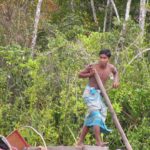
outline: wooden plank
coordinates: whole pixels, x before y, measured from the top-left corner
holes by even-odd
[[[47,150],[109,150],[109,148],[107,147],[93,146],[89,145],[86,145],[82,148],[77,148],[73,146],[53,146],[47,147]],[[43,147],[31,147],[27,148],[27,150],[45,150],[45,148]]]
[[[82,148],[80,148],[78,149],[73,146],[48,146],[47,149],[48,150],[82,150]],[[30,147],[26,150],[46,150],[45,148],[40,146],[41,147]]]
[[[108,147],[104,147],[96,146],[84,145],[86,146],[82,149],[85,150],[109,150],[109,148]]]
[[[77,150],[75,147],[71,146],[57,146],[53,147],[48,147],[48,150]],[[80,150],[82,150],[81,148]]]

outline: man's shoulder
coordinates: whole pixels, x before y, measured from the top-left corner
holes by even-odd
[[[115,66],[114,65],[109,63],[108,66],[111,68],[115,68]]]
[[[117,69],[113,64],[109,64],[109,68],[110,68],[112,72],[116,72],[117,70]]]

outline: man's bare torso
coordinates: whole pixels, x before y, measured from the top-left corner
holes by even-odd
[[[111,64],[107,64],[107,66],[103,68],[103,66],[102,68],[99,64],[95,64],[91,66],[89,66],[89,70],[90,68],[90,67],[94,69],[96,69],[97,72],[101,79],[103,83],[104,85],[108,79],[109,79],[111,74],[115,71],[115,67]],[[96,80],[94,76],[90,77],[89,78],[89,85],[92,87],[96,87],[94,88],[98,89],[98,86]]]

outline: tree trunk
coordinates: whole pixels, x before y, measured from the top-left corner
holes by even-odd
[[[72,12],[75,12],[74,4],[74,0],[71,0],[70,4]]]
[[[37,36],[38,26],[39,21],[40,17],[41,8],[42,2],[44,0],[38,0],[38,2],[36,10],[35,20],[34,25],[34,29],[32,38],[31,49],[32,50],[31,55],[34,56],[34,50],[36,43]]]
[[[141,30],[141,36],[145,35],[144,34],[145,18],[146,16],[146,9],[145,8],[146,0],[140,0],[140,10],[139,19],[139,23]]]
[[[127,3],[126,7],[125,20],[126,22],[129,18],[130,8],[132,0],[128,0]]]
[[[118,64],[119,58],[119,54],[120,56],[119,51],[123,49],[125,40],[126,30],[126,22],[127,22],[129,18],[130,8],[132,0],[128,0],[127,3],[126,7],[125,20],[124,20],[122,29],[120,33],[120,38],[119,38],[117,46],[115,50],[116,50],[115,64]]]
[[[110,4],[110,0],[107,0],[107,3],[105,11],[105,15],[103,28],[103,32],[107,31],[106,30],[107,19],[108,13],[108,8]]]
[[[94,4],[94,0],[91,0],[91,6],[93,14],[94,21],[96,24],[97,25],[98,25],[97,16],[96,17],[96,12]]]
[[[110,31],[112,26],[112,20],[113,10],[111,2],[110,4],[110,8],[108,20],[108,31]]]
[[[118,21],[119,22],[120,22],[120,18],[115,4],[114,1],[115,0],[110,0],[112,4],[117,17]]]
[[[116,114],[114,110],[110,100],[108,96],[101,80],[96,70],[95,77],[95,78],[100,89],[101,90],[107,105],[111,114],[113,120],[116,126],[116,127],[118,130],[120,134],[125,145],[127,150],[132,150],[132,148],[123,130],[120,124]]]
[[[123,24],[123,34],[126,30],[126,22],[128,21],[130,12],[130,8],[132,0],[128,0],[127,3],[126,7],[125,20]]]

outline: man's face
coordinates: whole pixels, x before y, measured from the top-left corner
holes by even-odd
[[[109,59],[109,57],[107,55],[103,54],[102,54],[99,56],[100,60],[100,64],[102,65],[106,65],[108,63]]]

